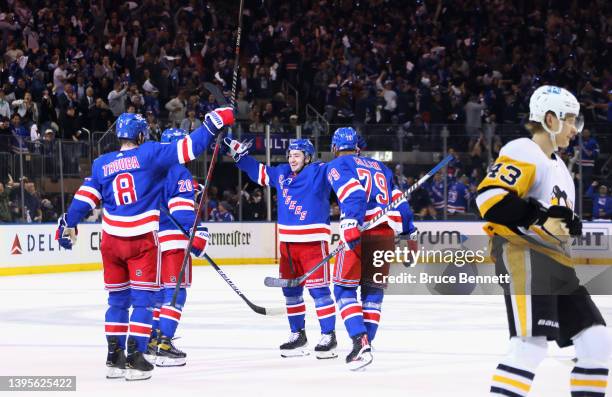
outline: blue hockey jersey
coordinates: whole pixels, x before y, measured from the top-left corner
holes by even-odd
[[[457,181],[449,187],[448,194],[448,211],[451,213],[465,213],[467,209],[469,202],[471,198],[471,194],[468,186],[461,182]]]
[[[74,227],[92,209],[103,202],[102,230],[112,235],[126,237],[141,235],[159,229],[160,207],[163,185],[163,181],[168,169],[175,164],[182,164],[192,160],[202,153],[208,146],[213,135],[204,124],[188,136],[176,142],[164,144],[153,142],[146,142],[138,147],[127,150],[111,152],[98,157],[93,163],[91,176],[85,179],[84,183],[75,194],[67,214],[67,227]]]
[[[439,210],[444,208],[445,203],[444,192],[444,182],[445,181],[441,180],[437,182],[434,179],[429,185],[428,189],[434,208]]]
[[[342,219],[356,219],[360,226],[374,218],[395,199],[403,194],[399,189],[394,189],[392,185],[393,177],[392,171],[381,162],[370,158],[353,155],[342,155],[327,164],[327,179],[336,193],[341,211]],[[372,227],[379,225],[385,222],[398,233],[408,233],[414,231],[413,218],[408,202],[404,199],[392,210],[376,222]]]
[[[289,242],[329,241],[331,233],[329,213],[331,208],[329,202],[331,187],[325,182],[325,163],[317,162],[305,166],[299,174],[293,173],[288,163],[275,166],[265,166],[249,156],[245,156],[236,164],[240,169],[246,172],[250,179],[263,186],[271,186],[277,190],[278,200],[278,235],[280,241]]]
[[[193,225],[195,218],[195,200],[193,176],[185,166],[178,164],[174,164],[168,171],[164,181],[161,202],[161,206],[165,206],[168,211],[182,227],[184,231],[189,231]],[[159,232],[158,233],[161,251],[165,251],[175,249],[185,249],[188,244],[188,239],[174,224],[163,210],[160,215]]]

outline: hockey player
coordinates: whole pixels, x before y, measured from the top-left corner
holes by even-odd
[[[238,168],[246,172],[250,179],[261,185],[275,187],[278,193],[278,234],[280,242],[280,278],[295,278],[301,276],[328,255],[328,245],[331,233],[329,214],[330,187],[325,180],[325,165],[320,162],[313,162],[315,151],[311,142],[306,139],[292,140],[287,149],[287,163],[276,166],[265,166],[248,155],[247,146],[226,138],[226,142]],[[329,287],[329,265],[325,264],[304,283],[314,301],[322,335],[315,349],[316,358],[324,359],[337,357],[335,350],[337,345],[335,331],[335,307]],[[288,342],[280,345],[281,357],[290,357],[307,355],[307,339],[305,331],[305,305],[303,297],[303,286],[283,288],[291,334]]]
[[[510,331],[510,350],[494,372],[490,395],[517,396],[528,396],[537,368],[547,354],[547,340],[555,340],[560,347],[574,345],[577,359],[570,377],[571,396],[604,396],[607,384],[608,362],[612,348],[609,334],[602,316],[584,286],[580,284],[567,252],[570,236],[580,236],[582,232],[581,220],[573,211],[576,199],[573,180],[557,150],[567,147],[572,137],[583,128],[579,116],[580,106],[575,97],[565,89],[553,86],[541,86],[531,95],[529,122],[526,127],[532,134],[532,138],[519,138],[506,144],[478,187],[477,205],[483,218],[488,221],[484,229],[491,237],[491,255],[494,260],[498,274],[510,274],[510,284],[503,284]]]
[[[358,370],[370,364],[373,360],[370,343],[374,338],[378,329],[385,286],[374,281],[374,273],[388,274],[389,262],[380,268],[373,268],[373,254],[375,250],[391,251],[395,249],[394,229],[410,240],[410,250],[416,250],[417,230],[411,221],[413,217],[407,201],[403,200],[395,209],[374,223],[370,229],[362,233],[359,228],[371,220],[394,200],[402,194],[400,190],[392,188],[393,172],[378,160],[358,156],[359,150],[356,131],[351,127],[337,129],[333,136],[331,149],[336,158],[327,165],[327,178],[336,193],[341,210],[340,235],[346,248],[336,256],[334,278],[334,295],[346,328],[353,342],[353,349],[345,359],[351,370]],[[357,298],[357,289],[361,284],[361,303]]]
[[[159,267],[157,231],[159,226],[159,210],[162,184],[158,182],[163,179],[168,169],[175,164],[191,161],[206,149],[211,139],[223,126],[233,124],[234,118],[232,108],[220,108],[206,115],[204,124],[190,135],[174,143],[165,145],[153,142],[143,143],[147,125],[141,115],[123,113],[117,120],[116,133],[122,146],[120,150],[102,155],[93,162],[92,173],[76,193],[67,213],[60,216],[56,237],[63,248],[71,249],[77,238],[77,223],[103,200],[102,235],[101,249],[105,287],[109,292],[105,327],[109,351],[107,356],[108,378],[126,377],[126,381],[151,378],[153,366],[144,359],[151,330],[154,295],[159,288]],[[131,305],[133,309],[130,317],[128,310]],[[124,352],[127,344],[127,360]]]
[[[171,306],[172,299],[181,268],[188,239],[169,217],[172,216],[181,226],[183,230],[189,230],[192,226],[195,219],[195,195],[196,183],[188,169],[184,165],[176,164],[169,169],[164,181],[161,204],[167,210],[161,212],[158,232],[161,255],[161,279],[162,287],[156,295],[155,308],[153,312],[153,322],[151,338],[149,345],[150,360],[155,360],[155,364],[160,367],[181,366],[186,364],[186,354],[174,346],[172,341],[181,318],[182,309],[186,301],[186,289],[192,284],[191,258],[189,258],[176,302],[176,307]],[[206,227],[200,225],[193,242],[192,253],[198,257],[203,257],[209,237]],[[183,129],[171,128],[163,131],[160,141],[163,145],[179,141],[188,135]]]

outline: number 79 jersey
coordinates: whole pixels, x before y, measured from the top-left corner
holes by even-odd
[[[337,195],[343,219],[356,219],[360,225],[371,220],[376,216],[394,200],[398,198],[402,193],[399,189],[394,189],[392,185],[393,177],[392,171],[381,162],[370,158],[353,155],[342,155],[327,164],[327,178]],[[392,210],[374,224],[376,226],[385,222],[398,233],[412,232],[415,228],[413,224],[413,216],[408,203],[405,199]]]

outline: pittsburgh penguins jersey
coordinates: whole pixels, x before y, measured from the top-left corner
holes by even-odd
[[[573,210],[575,203],[575,187],[571,176],[565,164],[558,154],[548,157],[534,141],[528,138],[520,138],[507,143],[501,150],[499,156],[491,167],[478,187],[478,195],[476,200],[480,213],[484,217],[488,211],[508,194],[513,193],[522,199],[532,198],[536,199],[546,208],[555,205],[565,206]],[[489,235],[514,236],[519,236],[533,248],[536,246],[548,248],[567,254],[565,247],[560,247],[558,242],[553,239],[538,226],[533,225],[528,228],[520,227],[515,227],[489,222],[483,227]],[[543,253],[552,253],[543,249]]]
[[[193,176],[185,166],[176,164],[169,169],[164,181],[161,199],[161,204],[180,225],[185,231],[189,231],[193,225],[195,218],[195,208],[194,185]],[[161,211],[158,236],[159,238],[161,252],[174,249],[185,249],[188,244],[188,239],[183,233],[171,220],[165,211]]]
[[[403,193],[398,189],[394,189],[392,185],[393,177],[392,171],[381,162],[370,158],[353,155],[344,155],[338,157],[327,164],[327,179],[336,193],[341,211],[342,219],[356,219],[360,226],[372,220]],[[413,215],[407,202],[404,198],[397,206],[375,222],[371,227],[386,223],[398,233],[411,233],[415,228],[412,221]]]
[[[193,160],[206,149],[213,135],[205,124],[191,134],[176,142],[164,144],[153,142],[147,142],[137,147],[126,150],[111,152],[98,157],[93,163],[91,176],[85,179],[83,184],[75,194],[66,216],[68,227],[74,227],[92,209],[103,202],[102,230],[108,234],[124,237],[137,236],[159,229],[160,207],[164,179],[168,169],[176,164],[181,164]]]
[[[307,165],[297,174],[292,172],[289,164],[281,164],[277,166],[267,166],[258,162],[252,156],[244,156],[236,163],[238,168],[247,173],[250,179],[262,186],[271,186],[277,190],[278,231],[279,240],[283,242],[298,242],[325,241],[329,242],[331,234],[330,221],[330,206],[329,202],[331,190],[325,179],[325,163],[315,162]]]

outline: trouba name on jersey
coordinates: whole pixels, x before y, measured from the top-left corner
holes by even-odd
[[[129,157],[121,158],[114,160],[108,164],[104,164],[103,167],[104,177],[114,173],[121,171],[136,169],[140,167],[138,160],[136,156],[131,156]]]

